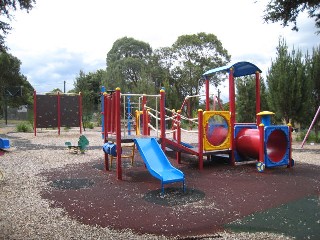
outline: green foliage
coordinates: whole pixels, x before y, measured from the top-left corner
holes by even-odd
[[[201,87],[204,82],[202,75],[206,70],[227,64],[230,60],[230,56],[225,48],[223,48],[222,44],[214,34],[199,33],[197,34],[179,36],[176,42],[169,48],[158,49],[157,53],[161,61],[162,67],[168,71],[170,77],[166,79],[168,87],[173,88],[174,93],[174,98],[178,100],[179,105],[172,105],[177,109],[186,96],[198,95]],[[198,103],[197,99],[192,99],[191,104],[191,109],[198,109]],[[210,82],[217,86],[219,83],[217,75],[215,78],[210,79]]]
[[[152,49],[149,44],[141,41],[136,40],[132,38],[123,37],[123,38],[117,40],[113,45],[112,49],[108,52],[106,61],[107,65],[107,71],[106,80],[104,83],[107,89],[114,89],[117,87],[121,87],[122,92],[129,92],[133,93],[138,90],[142,91],[139,88],[139,82],[143,79],[148,78],[148,64],[150,57],[152,53]]]
[[[117,40],[107,55],[107,77],[104,83],[107,89],[114,89],[120,86],[122,92],[157,94],[159,93],[160,88],[164,87],[166,91],[166,104],[172,108],[179,108],[187,95],[198,95],[203,82],[202,75],[205,70],[224,65],[230,61],[230,57],[216,36],[212,34],[200,33],[198,34],[180,36],[174,44],[170,47],[162,48],[152,51],[149,44],[130,38],[125,37]],[[192,109],[197,109],[198,100],[194,98],[191,104]],[[210,79],[217,85],[218,79]]]
[[[190,130],[195,129],[199,128],[197,127],[199,126],[195,123],[191,121],[183,120],[181,122],[181,127],[184,129]]]
[[[96,126],[101,126],[101,116],[100,112],[98,113],[99,112],[95,112],[91,114],[83,115],[83,125],[84,129],[89,128],[89,129],[93,129]]]
[[[28,82],[26,77],[20,72],[21,61],[17,58],[10,54],[2,52],[0,52],[0,84],[1,88],[0,97],[0,112],[3,111],[2,107],[6,104],[11,107],[17,107],[21,105],[32,105],[33,101],[33,89],[30,83]]]
[[[17,124],[16,128],[17,132],[32,132],[32,128],[29,123],[26,123],[25,122]]]
[[[31,106],[28,110],[27,117],[29,125],[32,126],[33,130],[34,128],[34,119],[33,104],[32,107]]]
[[[312,113],[312,117],[316,112],[317,110],[320,105],[320,45],[317,47],[313,48],[312,55],[311,57],[307,56],[307,74],[308,78],[312,85],[312,89],[311,96],[312,96],[311,103],[309,107],[309,113]],[[316,135],[318,135],[319,131],[319,127],[320,117],[318,117],[315,122],[314,127]],[[305,119],[308,120],[308,124],[310,123],[311,119],[312,118],[309,118]]]
[[[320,104],[320,80],[319,82],[320,74],[320,45],[318,46],[313,48],[312,56],[307,58],[307,64],[308,62],[307,68],[308,76],[310,79],[312,83],[313,90],[312,91],[312,95],[314,99],[315,103],[315,106],[319,106]]]
[[[236,79],[236,83],[237,93],[236,98],[237,122],[247,122],[249,123],[256,122],[256,83],[255,77],[251,76],[247,76]],[[266,86],[262,77],[260,80],[260,91],[261,111],[269,109],[267,103]]]
[[[224,102],[223,107],[224,111],[229,111],[230,110],[230,106],[229,102],[225,103]]]
[[[84,128],[86,128],[93,129],[94,127],[94,123],[89,121],[85,121],[83,124]]]
[[[101,127],[102,115],[99,111],[98,115],[97,113],[96,116],[95,122],[97,127]]]
[[[308,136],[306,140],[306,142],[320,143],[320,134],[313,131],[311,131]],[[305,130],[298,133],[296,137],[296,141],[303,141],[307,133],[307,130]]]
[[[294,0],[296,1],[288,0],[270,0],[266,7],[264,18],[265,22],[280,22],[285,27],[289,25],[289,23],[293,23],[293,27],[292,30],[298,31],[297,23],[296,19],[300,13],[306,10],[308,12],[309,18],[315,18],[315,26],[320,29],[320,14],[318,10],[320,9],[320,4],[319,0]]]
[[[282,116],[286,123],[293,122],[301,122],[305,118],[309,108],[311,99],[311,85],[306,73],[306,66],[302,57],[301,51],[292,50],[291,55],[288,51],[288,48],[284,40],[280,38],[277,50],[277,56],[276,60],[272,62],[270,70],[269,69],[267,77],[268,89],[268,101],[271,111],[275,112],[278,116]]]
[[[166,107],[168,107],[172,109],[180,109],[181,105],[182,105],[182,101],[181,100],[178,96],[177,89],[173,87],[168,79],[166,79],[163,83],[163,87],[165,91],[166,95]]]
[[[65,132],[66,131],[68,131],[72,128],[68,126],[64,127]]]
[[[103,70],[98,70],[98,71],[94,73],[90,73],[86,74],[85,72],[81,71],[80,72],[74,83],[75,89],[74,87],[74,92],[77,93],[81,92],[82,96],[82,100],[83,114],[85,116],[90,116],[100,108],[100,88],[102,84],[102,82],[105,77],[106,72]]]
[[[0,1],[0,15],[6,17],[9,22],[12,18],[12,16],[11,12],[16,11],[18,7],[18,3],[21,10],[25,9],[27,12],[32,9],[33,5],[37,2],[34,0],[14,0],[12,1]],[[0,52],[4,52],[8,49],[5,45],[5,36],[10,32],[11,28],[10,24],[6,21],[5,22],[3,17],[2,17],[0,21]]]
[[[60,88],[56,88],[52,90],[51,93],[59,93],[57,92],[62,93],[62,90]]]

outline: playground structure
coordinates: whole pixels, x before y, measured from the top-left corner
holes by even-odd
[[[10,143],[9,139],[1,138],[0,139],[0,149],[3,150],[10,148]]]
[[[292,158],[291,139],[291,125],[282,126],[270,124],[273,113],[260,110],[260,76],[261,70],[253,64],[248,62],[239,62],[232,65],[209,70],[203,74],[205,81],[205,96],[206,110],[199,109],[197,120],[189,119],[198,125],[197,130],[198,143],[195,147],[181,141],[181,131],[186,131],[181,128],[181,119],[186,119],[181,113],[181,109],[175,112],[165,107],[165,90],[160,90],[160,95],[120,94],[120,88],[103,93],[102,115],[102,134],[105,144],[103,148],[105,152],[105,169],[109,171],[108,155],[114,155],[117,160],[117,178],[122,180],[121,143],[135,142],[151,174],[162,181],[162,189],[165,182],[162,177],[170,170],[163,167],[167,165],[168,159],[161,156],[168,148],[175,151],[177,162],[181,163],[181,153],[191,154],[198,157],[198,167],[202,171],[204,157],[211,159],[222,154],[228,156],[231,166],[239,162],[257,161],[257,171],[262,172],[265,167],[274,167],[283,166],[292,167],[294,163]],[[235,78],[255,74],[256,84],[256,123],[236,123],[235,96]],[[209,78],[219,72],[226,72],[229,76],[229,111],[223,111],[210,110]],[[142,98],[141,109],[137,111],[138,116],[135,123],[138,134],[134,135],[127,133],[128,125],[132,123],[132,118],[124,119],[125,113],[121,115],[121,110],[126,112],[125,97],[138,96]],[[150,156],[141,150],[140,139],[150,139],[150,128],[155,131],[160,145],[150,141],[146,144],[151,152]],[[159,100],[159,110],[147,106],[147,97],[155,97]],[[148,164],[158,162],[155,174],[153,169],[149,169]],[[184,182],[181,177],[177,177],[169,182]],[[173,128],[168,130],[166,121],[171,121]],[[152,127],[152,117],[159,127]],[[122,97],[124,106],[121,108],[121,98]],[[172,133],[172,139],[166,136]]]
[[[37,128],[58,128],[58,133],[60,136],[60,127],[80,127],[80,134],[82,134],[82,97],[81,93],[77,94],[63,94],[59,92],[52,94],[37,95],[36,91],[34,91],[34,134],[36,137]]]
[[[292,135],[291,137],[292,128],[290,124],[284,126],[271,124],[271,116],[275,113],[267,112],[268,111],[261,112],[260,105],[260,76],[261,70],[253,64],[248,62],[238,62],[238,63],[228,66],[212,69],[203,74],[206,81],[206,93],[209,93],[209,78],[214,74],[220,72],[228,72],[229,76],[229,94],[230,116],[230,136],[230,141],[226,137],[226,141],[230,143],[230,161],[233,166],[237,162],[241,162],[254,159],[257,160],[257,171],[263,171],[265,167],[271,167],[284,166],[291,167],[295,164],[292,158]],[[236,123],[235,98],[235,78],[255,74],[256,84],[256,123]],[[221,133],[217,135],[221,138]]]
[[[134,157],[134,145],[137,147],[147,168],[152,175],[161,181],[161,185],[162,193],[164,193],[164,184],[167,184],[177,182],[182,182],[183,186],[183,190],[185,190],[184,182],[185,182],[184,174],[179,170],[172,166],[155,138],[141,138],[136,135],[131,134],[131,126],[133,123],[133,117],[129,114],[127,119],[121,119],[121,112],[121,108],[120,104],[121,100],[120,88],[118,88],[114,91],[109,91],[106,93],[103,87],[102,102],[102,136],[104,139],[103,149],[105,153],[105,169],[109,171],[109,154],[111,157],[111,161],[116,156],[117,179],[122,180],[122,166],[121,161],[122,157],[122,148],[123,144],[130,144],[134,143],[132,155],[123,157]],[[148,111],[146,106],[147,100],[147,96],[155,98],[156,106],[158,102],[158,98],[162,98],[164,101],[164,95],[157,95],[122,94],[125,103],[127,98],[129,99],[127,112],[131,113],[131,106],[130,97],[138,97],[143,107],[143,112],[137,111],[136,116],[136,125],[140,126],[140,122],[142,122],[142,128],[138,132],[150,136],[150,128]],[[124,112],[123,115],[126,116],[126,104],[123,108]],[[122,131],[122,125],[127,131]],[[133,159],[131,159],[131,163],[133,164]],[[139,120],[141,116],[142,121]]]

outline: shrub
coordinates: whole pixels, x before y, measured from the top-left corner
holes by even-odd
[[[93,129],[94,127],[94,123],[92,122],[84,122],[84,128],[86,128]]]
[[[72,128],[67,126],[65,127],[64,128],[65,131],[68,131]]]
[[[316,136],[316,135],[314,131],[310,131],[310,132],[307,138],[307,142],[314,142],[319,143],[320,141],[320,136]],[[305,129],[304,131],[302,131],[297,135],[296,140],[299,141],[303,141],[304,138],[307,132]]]
[[[32,127],[27,123],[20,123],[16,126],[16,130],[19,132],[30,132],[32,131]]]

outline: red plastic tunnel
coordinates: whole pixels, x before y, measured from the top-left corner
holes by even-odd
[[[247,157],[255,159],[259,159],[259,151],[260,137],[258,129],[246,129],[244,128],[239,131],[235,140],[236,145],[236,149],[242,157]],[[287,141],[286,134],[282,130],[278,129],[272,132],[268,137],[265,144],[267,157],[273,162],[280,162],[283,158],[286,153],[287,149]]]

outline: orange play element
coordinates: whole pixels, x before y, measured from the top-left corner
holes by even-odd
[[[136,130],[136,135],[141,135],[141,131],[142,119],[143,111],[140,111],[136,110],[135,113]]]

